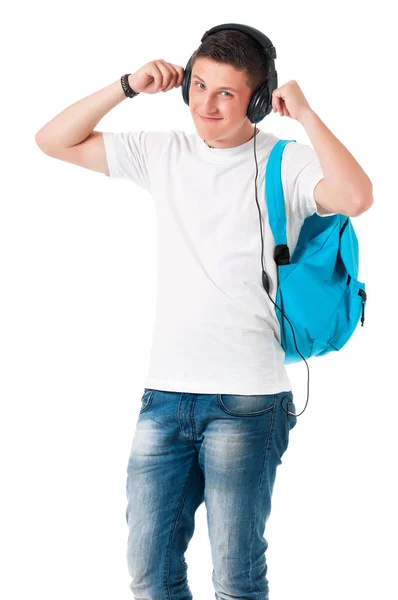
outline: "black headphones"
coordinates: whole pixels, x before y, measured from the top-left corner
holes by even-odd
[[[258,89],[254,91],[250,99],[247,110],[247,117],[251,123],[255,124],[259,122],[272,111],[272,96],[274,91],[278,86],[277,73],[275,69],[274,60],[276,57],[276,50],[269,38],[258,30],[250,26],[232,23],[217,25],[204,33],[201,42],[210,35],[222,30],[237,30],[250,36],[260,44],[268,61],[269,69],[269,74],[268,78]],[[256,165],[255,190],[255,196],[259,214],[262,249],[261,255],[262,271],[262,280],[263,286],[271,301],[287,320],[292,328],[295,345],[297,351],[303,359],[306,362],[297,347],[293,328],[290,321],[280,307],[277,306],[270,296],[270,280],[264,268],[263,259],[264,250],[263,243],[263,237],[261,223],[261,212],[258,204],[257,193],[257,183],[258,167],[256,155],[256,135],[254,135],[254,154]],[[192,54],[186,66],[183,80],[181,85],[183,100],[189,107],[189,92],[191,80],[192,64]],[[281,403],[283,409],[287,416],[290,415],[295,417],[300,416],[285,410],[283,406],[283,400],[288,397],[288,402],[292,402],[291,396],[284,396]],[[282,259],[289,260],[289,250],[287,246],[283,249],[288,253]],[[307,401],[303,413],[308,403],[309,387],[309,374],[308,372]],[[277,254],[282,249],[278,247]],[[278,255],[274,257],[278,260]]]

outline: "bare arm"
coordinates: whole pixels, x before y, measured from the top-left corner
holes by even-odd
[[[36,143],[43,152],[51,157],[109,175],[102,132],[93,130],[99,121],[113,108],[127,98],[119,80],[72,104],[41,128],[35,136]],[[135,92],[153,94],[161,91],[166,92],[173,88],[181,85],[184,74],[184,67],[159,59],[146,64],[128,78],[130,86]]]
[[[40,148],[46,153],[57,148],[67,148],[78,144],[83,141],[91,134],[98,123],[108,112],[127,98],[122,89],[120,80],[117,81],[72,104],[55,117],[40,129],[36,135],[35,139]],[[132,87],[131,78],[130,74],[129,79],[130,86]]]

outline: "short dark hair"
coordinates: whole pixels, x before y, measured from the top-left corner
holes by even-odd
[[[222,30],[206,37],[199,47],[195,51],[192,56],[191,67],[193,68],[194,63],[197,58],[204,57],[219,62],[231,65],[241,71],[246,71],[245,83],[254,92],[268,79],[269,73],[269,63],[262,47],[255,39],[243,32],[236,30]]]

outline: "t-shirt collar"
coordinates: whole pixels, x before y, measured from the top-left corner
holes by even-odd
[[[195,135],[196,145],[198,152],[200,156],[212,162],[227,162],[232,158],[238,156],[242,157],[250,153],[254,155],[254,137],[247,141],[239,145],[228,148],[210,148],[204,140],[199,135],[196,130],[194,134]],[[256,150],[266,137],[266,133],[259,129],[256,135]]]

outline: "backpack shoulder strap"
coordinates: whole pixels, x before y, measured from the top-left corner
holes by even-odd
[[[296,140],[278,140],[272,149],[267,163],[265,179],[265,195],[268,212],[268,218],[270,226],[275,242],[275,246],[280,246],[287,245],[286,228],[287,224],[281,175],[281,166],[283,150],[289,142],[296,142]]]

